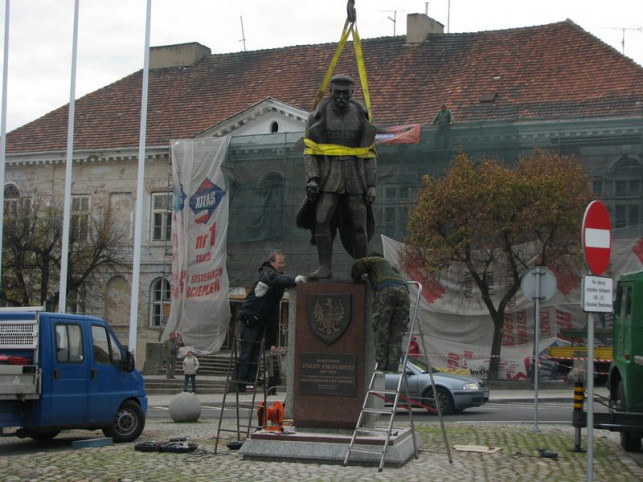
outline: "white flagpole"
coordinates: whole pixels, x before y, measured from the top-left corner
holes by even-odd
[[[4,195],[5,173],[6,151],[6,123],[7,101],[8,58],[10,5],[10,0],[5,0],[5,7],[4,49],[3,74],[2,103],[0,117],[0,287],[2,278],[2,249],[4,210]]]
[[[70,101],[69,106],[66,163],[66,168],[64,198],[63,228],[62,239],[61,266],[59,289],[59,312],[66,313],[67,282],[68,274],[68,263],[70,228],[71,198],[72,171],[73,163],[73,151],[75,108],[75,93],[76,75],[78,28],[79,0],[75,0],[74,11],[73,41],[72,50],[71,78],[70,87]]]
[[[147,102],[148,90],[149,62],[150,25],[151,15],[151,0],[147,0],[144,62],[141,107],[141,112],[139,146],[138,161],[137,188],[135,214],[133,262],[131,293],[130,329],[129,338],[129,349],[135,356],[136,352],[139,291],[140,265],[140,253],[142,222],[142,211],[144,187],[144,180],[146,141]]]

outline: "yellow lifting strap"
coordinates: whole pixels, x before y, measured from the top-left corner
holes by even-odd
[[[335,144],[318,144],[308,138],[304,138],[304,143],[305,145],[304,154],[310,154],[332,156],[350,156],[362,158],[375,158],[376,154],[372,145],[368,147],[361,147],[353,148]]]
[[[372,122],[372,117],[367,78],[360,38],[357,29],[354,8],[351,16],[351,3],[349,0],[349,13],[344,25],[341,37],[338,45],[313,104],[312,111],[315,110],[321,101],[328,86],[334,70],[350,34],[352,34],[359,75],[367,111],[368,120]],[[367,147],[352,148],[334,144],[318,144],[309,139],[305,138],[304,141],[305,145],[304,154],[324,155],[333,156],[353,156],[363,158],[372,158],[376,157],[374,145]]]
[[[316,97],[311,110],[314,111],[322,99],[327,88],[341,54],[350,34],[353,33],[354,47],[356,56],[358,71],[367,109],[369,121],[372,120],[372,116],[370,102],[370,96],[369,92],[366,72],[360,38],[355,23],[351,22],[347,19],[344,26],[340,41],[332,59]]]

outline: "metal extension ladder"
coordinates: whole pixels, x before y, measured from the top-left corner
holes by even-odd
[[[407,377],[402,373],[394,390],[375,388],[376,381],[379,376],[382,381],[385,377],[384,372],[379,371],[377,364],[371,378],[357,423],[346,453],[343,465],[347,465],[352,452],[371,453],[380,455],[378,470],[382,472],[388,450],[391,436],[398,432],[394,430],[395,417],[401,398],[405,399],[402,404],[408,409],[411,428],[410,433],[413,443],[415,459],[419,457],[412,411],[412,405],[408,392]],[[433,400],[436,407],[450,464],[453,462],[443,421],[438,394],[435,384],[431,365],[418,321],[417,313],[423,285],[415,281],[408,281],[408,285],[415,284],[417,289],[417,294],[402,364],[404,372],[408,361],[410,344],[417,326],[422,343],[422,347],[426,358],[434,396]],[[359,434],[368,435],[378,434],[384,436],[384,442],[381,448],[371,448],[372,446],[360,445],[357,439]],[[368,414],[383,415],[389,417],[386,427],[364,427],[365,418]],[[390,402],[392,397],[392,406],[388,408],[371,408],[375,399],[382,399],[386,402]],[[401,395],[403,389],[405,396]]]
[[[260,368],[265,366],[265,328],[261,341],[254,341],[250,342],[234,336],[233,342],[226,379],[226,386],[222,401],[218,423],[214,453],[216,456],[222,432],[236,433],[237,441],[243,443],[250,435],[251,428],[260,429],[259,425],[253,425],[253,416],[256,410],[255,403],[259,378]],[[238,342],[246,342],[260,344],[260,357],[257,363],[257,367],[252,394],[251,401],[240,400],[238,386],[241,381],[236,378],[238,362]],[[236,429],[224,428],[223,423],[225,413],[228,408],[234,409],[236,420]],[[266,407],[267,395],[267,380],[264,380],[263,387],[263,403]],[[234,397],[232,401],[228,401],[228,394]]]

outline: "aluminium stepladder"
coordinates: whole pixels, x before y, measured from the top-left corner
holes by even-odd
[[[241,339],[235,335],[233,341],[226,380],[226,385],[220,410],[214,453],[217,454],[221,433],[226,432],[235,433],[237,438],[235,442],[240,443],[249,438],[252,427],[258,430],[259,426],[252,423],[256,408],[255,403],[260,372],[265,366],[265,337],[266,333],[265,328],[260,341],[249,341]],[[240,400],[238,386],[240,382],[236,377],[238,362],[238,342],[244,342],[260,344],[260,357],[257,363],[257,367],[251,400]],[[223,421],[227,407],[235,410],[236,425],[235,429],[223,428]],[[267,404],[267,380],[264,380],[263,387],[263,400],[264,408]],[[232,402],[228,401],[228,395],[235,396]]]
[[[410,433],[413,443],[415,459],[418,459],[418,450],[412,412],[412,404],[408,392],[407,377],[402,374],[398,378],[397,385],[394,390],[375,388],[377,377],[381,380],[385,377],[384,372],[378,370],[378,366],[376,365],[367,390],[359,417],[345,456],[343,466],[347,465],[352,452],[370,453],[380,455],[378,470],[382,472],[388,450],[391,436],[397,432],[394,428],[395,417],[401,398],[405,399],[402,405],[409,409]],[[417,313],[422,292],[422,285],[415,281],[409,281],[407,285],[416,285],[417,293],[404,355],[401,366],[406,367],[409,355],[409,349],[412,338],[417,326],[422,344],[423,351],[426,357],[434,398],[430,400],[435,403],[448,456],[449,462],[453,463],[443,420],[437,389],[434,381],[432,368],[418,321]],[[359,434],[366,435],[372,435],[376,434],[385,437],[382,446],[367,446],[359,444],[357,438]],[[364,427],[365,417],[369,414],[388,416],[386,427]],[[392,403],[392,407],[376,408],[371,408],[375,399],[382,399],[387,403]],[[403,389],[405,396],[401,395]]]

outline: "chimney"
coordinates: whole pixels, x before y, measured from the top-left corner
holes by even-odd
[[[416,13],[407,15],[407,31],[406,40],[407,44],[412,44],[421,43],[426,40],[429,34],[444,34],[444,25],[431,18],[424,14]]]
[[[171,67],[183,67],[193,65],[207,55],[211,55],[211,50],[197,42],[156,47],[150,47],[149,69],[157,69]]]

